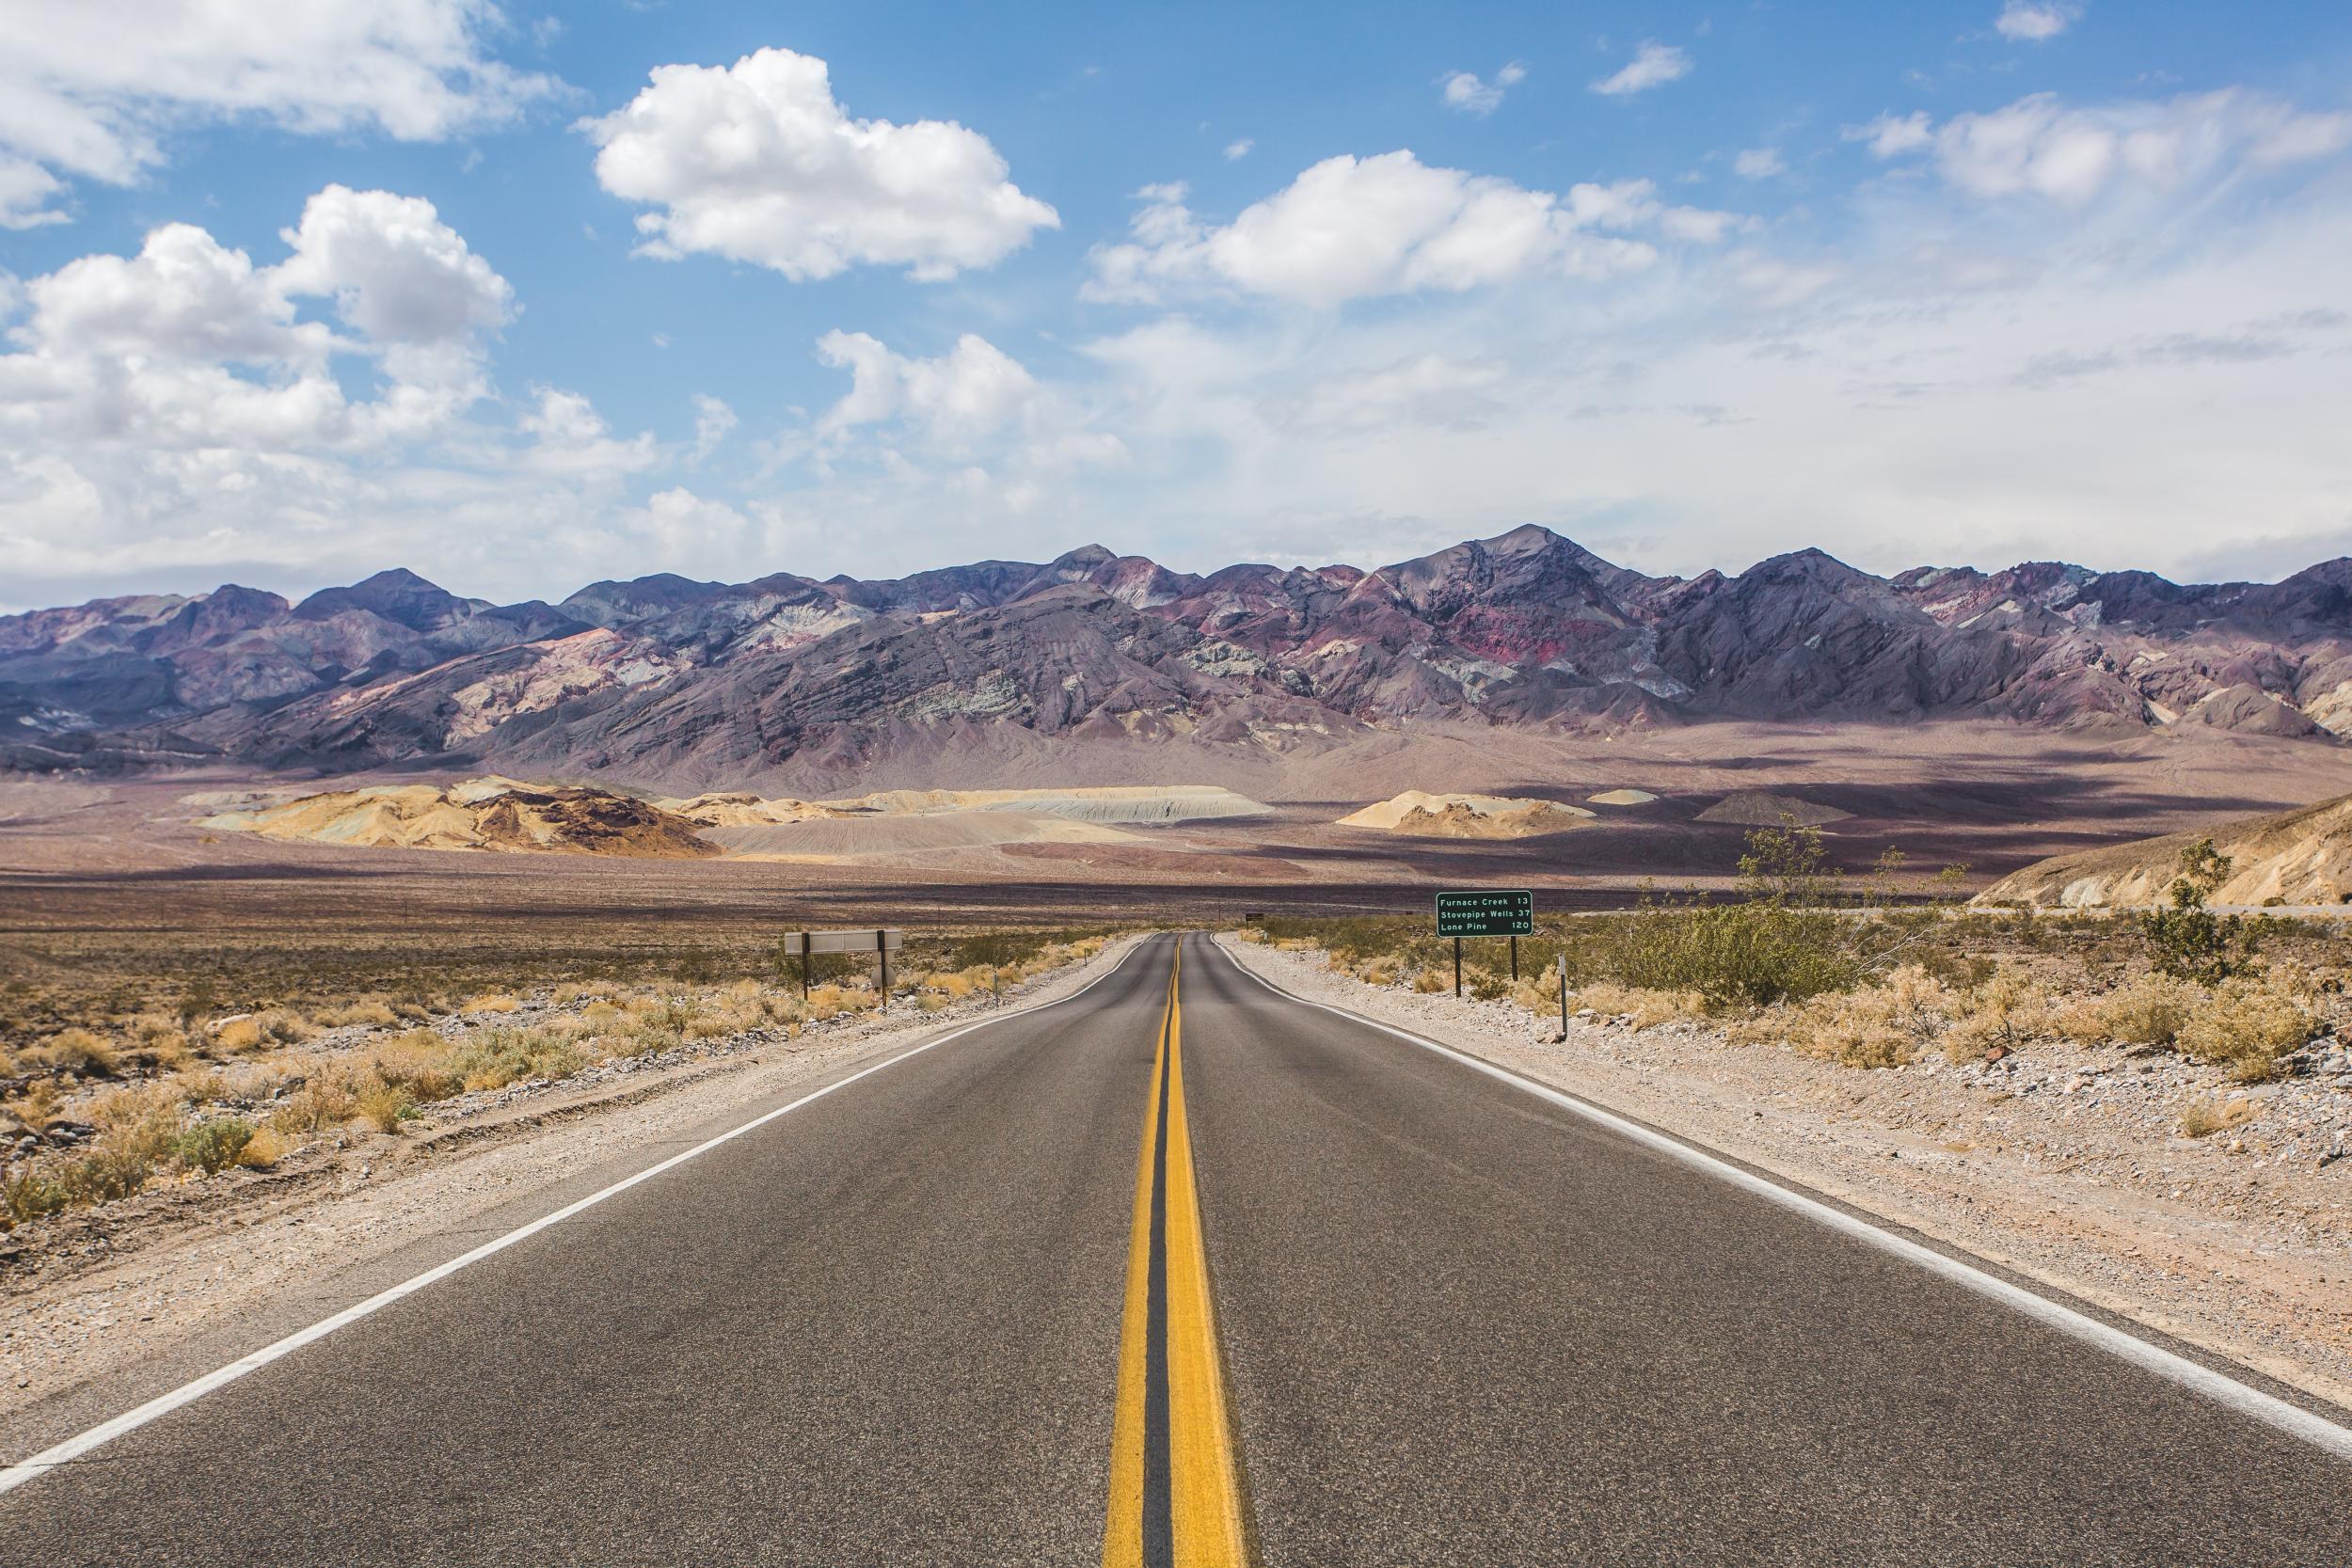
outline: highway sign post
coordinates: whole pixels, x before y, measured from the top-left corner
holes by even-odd
[[[1454,995],[1462,994],[1462,942],[1464,938],[1500,936],[1509,937],[1511,978],[1518,981],[1518,937],[1533,934],[1533,890],[1463,890],[1438,892],[1434,896],[1438,935],[1454,940]]]
[[[810,958],[813,954],[872,952],[878,957],[881,1006],[886,1013],[889,985],[889,953],[903,947],[904,931],[897,927],[844,930],[786,932],[780,940],[780,952],[800,956],[803,1000],[808,996],[810,982]]]

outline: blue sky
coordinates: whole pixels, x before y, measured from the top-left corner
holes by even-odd
[[[14,0],[26,44],[0,68],[0,607],[241,580],[293,593],[398,563],[485,596],[560,595],[597,576],[895,573],[986,556],[1043,557],[1089,540],[1199,569],[1240,559],[1379,562],[1535,520],[1645,570],[1695,572],[1816,544],[1870,569],[2056,557],[2189,576],[2278,575],[2352,546],[2352,13],[2312,8],[1976,0],[1953,6],[1104,7],[333,4],[246,24],[151,1]]]

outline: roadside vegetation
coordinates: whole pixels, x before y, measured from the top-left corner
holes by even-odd
[[[1819,830],[1788,825],[1751,832],[1737,899],[1712,903],[1655,894],[1628,912],[1554,920],[1519,943],[1519,980],[1509,977],[1506,942],[1487,938],[1464,943],[1463,983],[1470,997],[1509,1001],[1537,1016],[1556,1014],[1564,974],[1571,1012],[1642,1027],[1706,1022],[1738,1042],[1780,1045],[1860,1069],[1894,1069],[1931,1055],[1953,1062],[1994,1060],[2046,1040],[2168,1052],[2225,1068],[2235,1082],[2253,1085],[2282,1074],[2308,1041],[2333,1033],[2344,1007],[2346,949],[2340,929],[2327,923],[2215,915],[2205,899],[2229,876],[2229,862],[2204,841],[2186,849],[2167,908],[2138,917],[1964,909],[1955,899],[1960,874],[1947,869],[1922,885],[1892,850],[1867,879],[1842,878],[1831,864]],[[1432,993],[1453,989],[1454,943],[1434,935],[1426,916],[1322,921],[1274,919],[1244,928],[1245,940],[1327,950],[1335,966],[1373,984]]]
[[[198,1181],[240,1167],[263,1170],[319,1142],[429,1124],[437,1107],[469,1093],[563,1080],[603,1062],[651,1057],[759,1032],[788,1045],[808,1029],[881,1007],[872,961],[853,955],[816,958],[805,995],[798,959],[761,950],[726,963],[706,958],[656,975],[491,989],[426,989],[245,1003],[212,982],[188,986],[174,1004],[19,1035],[12,1029],[0,1053],[0,1230],[67,1209],[118,1201],[160,1181]],[[1005,990],[1103,949],[1106,930],[982,932],[917,940],[893,958],[890,1006],[915,1015]]]

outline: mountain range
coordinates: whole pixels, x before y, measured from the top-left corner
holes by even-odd
[[[1587,733],[1739,719],[1910,721],[1960,717],[2117,736],[2194,726],[2338,745],[2352,733],[2352,558],[2319,563],[2279,583],[2175,584],[2153,574],[2035,562],[2001,571],[1922,567],[1882,578],[1808,548],[1732,576],[1651,577],[1615,564],[1534,525],[1378,569],[1235,565],[1200,577],[1089,545],[1044,564],[991,561],[881,581],[777,574],[737,585],[662,575],[591,584],[556,605],[463,599],[404,569],[300,600],[232,584],[200,595],[135,595],[0,617],[0,766],[39,770],[217,764],[328,772],[438,763],[701,784],[788,772],[846,777],[1010,728],[1058,746],[1098,740],[1283,751],[1435,723]]]

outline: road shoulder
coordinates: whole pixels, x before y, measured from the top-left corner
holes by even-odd
[[[658,1073],[582,1087],[557,1083],[422,1138],[364,1137],[298,1180],[255,1180],[217,1192],[146,1201],[119,1239],[93,1232],[90,1256],[9,1281],[5,1336],[8,1385],[0,1389],[0,1456],[29,1454],[783,1103],[951,1031],[1031,1010],[1069,997],[1116,969],[1142,938],[1109,942],[1096,957],[1034,979],[1016,1005],[993,1009],[978,1001],[898,1022],[866,1017],[805,1037],[799,1049],[713,1040],[701,1059]]]
[[[1690,1026],[1638,1030],[1623,1024],[1538,1020],[1513,1006],[1379,988],[1327,967],[1319,951],[1280,951],[1220,935],[1219,945],[1248,971],[1290,991],[1419,1035],[1609,1109],[2207,1352],[2342,1408],[2352,1404],[2352,1174],[2341,1167],[2298,1173],[2288,1197],[2214,1148],[2164,1147],[2086,1151],[2086,1130],[2058,1092],[2044,1099],[1912,1073],[1865,1072],[1770,1047],[1732,1045],[1717,1032]],[[2162,1174],[2166,1190],[2154,1192],[2115,1174],[2118,1161]]]

